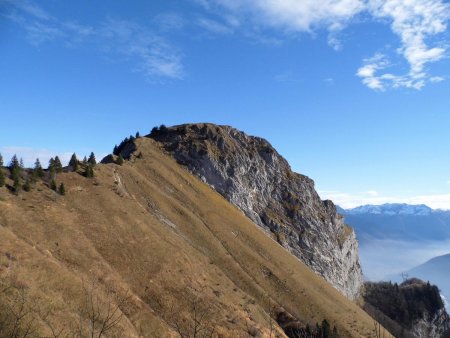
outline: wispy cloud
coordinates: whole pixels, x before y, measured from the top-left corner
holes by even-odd
[[[14,1],[3,0],[10,9],[6,17],[17,24],[25,30],[27,38],[31,44],[38,46],[50,41],[57,41],[71,47],[77,46],[84,42],[89,43],[89,47],[95,46],[114,55],[124,58],[134,64],[133,69],[143,73],[150,80],[165,78],[176,79],[181,79],[184,75],[181,53],[162,36],[151,29],[135,22],[109,18],[95,26],[86,25],[74,20],[63,21],[54,17],[32,2],[21,0]],[[174,14],[167,14],[156,17],[155,22],[161,30],[181,29],[183,23],[182,18]]]
[[[364,60],[364,64],[358,69],[357,74],[362,80],[365,85],[374,90],[385,90],[391,88],[406,88],[421,89],[428,83],[436,83],[445,79],[441,76],[432,76],[427,69],[427,65],[441,60],[446,57],[446,51],[447,43],[434,39],[440,34],[447,30],[447,22],[450,17],[450,5],[442,0],[327,0],[320,1],[312,0],[299,1],[289,0],[257,0],[253,1],[243,0],[200,0],[204,7],[212,11],[228,13],[245,18],[240,20],[250,22],[250,26],[257,26],[280,30],[288,35],[299,33],[313,33],[318,29],[324,28],[329,32],[328,43],[334,50],[342,50],[343,42],[339,37],[340,32],[350,24],[358,14],[366,14],[374,20],[389,23],[394,34],[399,36],[401,45],[396,49],[396,54],[401,56],[408,65],[409,71],[403,73],[386,72],[387,68],[396,67],[403,62],[392,63],[389,56],[378,54]]]
[[[371,61],[366,59],[363,66],[359,69],[357,74],[363,79],[363,83],[372,89],[382,90],[392,87],[397,88],[402,87],[420,89],[430,82],[435,83],[444,78],[430,75],[425,67],[429,64],[436,62],[446,57],[446,43],[441,41],[433,41],[434,37],[447,30],[447,22],[450,18],[450,5],[440,0],[412,0],[408,1],[396,0],[370,0],[367,5],[373,17],[389,20],[393,32],[400,37],[401,45],[397,50],[398,54],[402,55],[409,65],[409,70],[406,74],[396,75],[383,72],[390,65],[385,56],[380,60]]]
[[[24,146],[4,146],[0,148],[0,153],[2,154],[5,165],[9,165],[8,164],[13,155],[17,155],[18,158],[22,158],[26,167],[32,167],[38,157],[43,167],[46,167],[49,161],[52,157],[58,156],[63,164],[63,165],[67,165],[74,151],[59,151],[50,149],[42,148],[36,148]],[[95,154],[98,161],[99,161],[104,157],[109,154],[101,152],[96,152]],[[77,153],[77,157],[81,158],[88,155],[91,151],[87,151],[84,153]]]
[[[184,20],[183,16],[177,13],[161,13],[163,14],[158,14],[153,20],[156,24],[159,29],[164,32],[174,31],[178,31],[184,28],[186,25],[185,18]]]
[[[197,22],[199,26],[213,33],[220,34],[232,34],[234,30],[230,26],[218,21],[206,18],[200,18]]]
[[[326,78],[322,81],[328,86],[333,86],[335,84],[335,80],[332,78]]]
[[[277,82],[284,83],[296,83],[301,82],[301,78],[297,76],[297,75],[290,71],[286,71],[278,74],[274,76],[274,80]]]
[[[43,167],[46,167],[50,158],[57,156],[60,158],[63,164],[67,164],[73,152],[60,152],[54,151],[47,149],[41,148],[35,149],[37,148],[18,146],[7,146],[3,147],[0,147],[0,152],[4,159],[5,165],[8,164],[9,159],[11,159],[13,155],[17,155],[18,157],[23,159],[25,166],[31,167],[38,157]]]
[[[132,21],[108,18],[98,29],[98,35],[103,43],[103,47],[112,52],[130,58],[135,58],[139,61],[136,69],[146,74],[151,80],[155,77],[163,77],[177,79],[183,78],[184,72],[180,53],[165,39],[142,26]]]
[[[350,193],[335,191],[319,191],[320,196],[324,199],[330,199],[336,204],[344,208],[351,208],[367,204],[380,205],[386,203],[396,203],[419,204],[424,204],[434,209],[450,209],[450,194],[440,194],[420,195],[407,197],[397,196],[389,196],[383,195],[378,192],[373,190],[359,193]]]
[[[86,41],[91,42],[91,46],[98,46],[135,63],[135,69],[143,73],[150,79],[161,78],[182,79],[185,73],[182,54],[167,38],[170,32],[181,31],[188,27],[195,30],[199,28],[212,34],[225,35],[240,33],[250,40],[276,46],[286,39],[305,33],[314,35],[318,30],[325,30],[328,34],[328,45],[339,52],[345,44],[343,30],[361,16],[390,26],[393,33],[401,39],[398,47],[365,58],[356,73],[367,87],[376,90],[382,91],[392,88],[409,88],[418,90],[429,84],[444,81],[447,77],[430,73],[429,66],[447,57],[447,42],[438,39],[442,33],[447,32],[447,23],[450,18],[450,4],[443,0],[300,0],[194,0],[204,11],[199,18],[199,12],[188,19],[177,13],[163,13],[152,18],[145,25],[132,21],[124,21],[119,18],[106,20],[94,27],[74,21],[61,21],[45,11],[34,2],[27,0],[0,0],[11,9],[6,16],[20,25],[25,31],[30,42],[37,45],[52,41],[61,41],[70,47]],[[114,47],[116,37],[120,38],[120,44]],[[116,23],[118,27],[111,27]],[[109,34],[105,34],[109,27]]]

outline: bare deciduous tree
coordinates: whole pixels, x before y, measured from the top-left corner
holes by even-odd
[[[180,338],[211,338],[216,336],[216,328],[213,318],[215,314],[214,306],[201,297],[202,292],[189,287],[176,291],[176,300],[165,302],[161,300],[156,300],[156,306],[166,322],[173,330],[177,332]]]
[[[88,285],[83,284],[82,300],[82,304],[79,310],[79,318],[78,327],[75,329],[77,338],[101,338],[118,326],[123,317],[123,313],[121,309],[129,299],[128,293],[122,296],[112,290],[107,291],[106,297],[102,297],[97,284],[95,283],[91,283]]]
[[[0,337],[21,338],[33,337],[36,332],[36,322],[35,309],[28,300],[27,291],[22,287],[18,288],[11,285],[3,283],[3,280],[0,289]]]

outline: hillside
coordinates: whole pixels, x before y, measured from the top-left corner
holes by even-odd
[[[95,178],[90,179],[74,172],[57,174],[57,183],[64,182],[67,194],[60,196],[40,180],[29,192],[11,193],[6,187],[0,188],[0,277],[3,284],[11,288],[0,288],[3,296],[13,292],[9,302],[27,299],[37,319],[33,323],[42,334],[50,335],[50,327],[65,334],[89,326],[89,304],[101,314],[117,305],[117,314],[124,315],[106,336],[113,337],[157,337],[180,336],[176,331],[183,331],[194,322],[194,316],[201,314],[203,333],[213,328],[216,335],[222,337],[272,336],[276,330],[278,336],[285,336],[279,325],[304,327],[325,320],[337,328],[342,337],[375,337],[372,319],[354,303],[350,301],[272,239],[219,194],[183,168],[170,156],[166,155],[159,144],[148,138],[138,138],[130,146],[134,151],[123,165],[99,164],[95,167]]]
[[[366,283],[365,302],[366,300],[365,309],[393,332],[397,338],[428,337],[442,337],[449,332],[446,331],[450,328],[450,319],[444,308],[444,305],[437,286],[426,283],[418,279],[413,278],[407,280],[400,284],[393,284],[390,282]]]
[[[314,188],[314,182],[310,178],[292,171],[288,163],[265,139],[248,135],[232,127],[209,124],[186,124],[152,131],[151,137],[164,145],[164,149],[174,156],[180,164],[185,166],[241,210],[275,240],[351,299],[357,299],[360,295],[362,276],[358,252],[358,244],[353,230],[344,224],[343,218],[337,213],[335,205],[330,201],[322,201]]]
[[[439,286],[440,289],[447,299],[450,294],[450,254],[441,256],[435,257],[424,263],[414,268],[407,271],[408,275],[412,277],[415,277],[427,280]]]

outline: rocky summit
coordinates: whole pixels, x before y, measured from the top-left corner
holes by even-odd
[[[357,298],[360,293],[363,282],[358,252],[358,244],[353,230],[345,224],[342,216],[338,214],[335,205],[330,201],[322,201],[314,188],[314,182],[310,178],[292,171],[287,161],[264,139],[247,135],[233,127],[208,124],[187,124],[173,127],[153,130],[150,136],[161,144],[176,160],[202,179],[243,212],[280,244],[344,294],[351,299]]]

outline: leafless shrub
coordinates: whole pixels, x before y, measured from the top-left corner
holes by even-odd
[[[5,281],[1,281],[0,286],[0,337],[20,338],[35,337],[36,333],[36,323],[35,308],[28,299],[27,289],[23,288],[17,288]]]
[[[105,336],[116,328],[123,318],[123,313],[121,310],[129,298],[128,294],[120,295],[112,289],[106,291],[106,297],[102,297],[101,293],[97,284],[93,282],[88,284],[83,284],[81,299],[82,301],[79,309],[78,324],[74,331],[74,337],[79,338],[100,338]]]
[[[164,301],[160,298],[153,301],[153,305],[170,327],[182,338],[211,338],[216,336],[216,326],[214,322],[214,317],[216,312],[212,303],[208,303],[202,296],[202,292],[189,287],[175,291],[176,299],[169,301]]]

